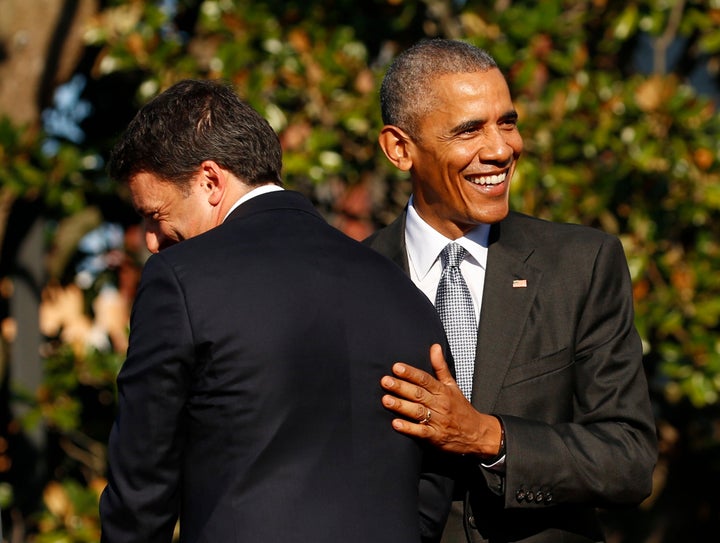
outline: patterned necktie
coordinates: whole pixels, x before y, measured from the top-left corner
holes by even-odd
[[[456,378],[459,387],[467,399],[471,399],[473,373],[477,336],[477,327],[473,302],[469,289],[458,267],[468,252],[461,246],[455,242],[447,244],[441,253],[443,268],[437,292],[435,305],[446,332],[455,364]]]

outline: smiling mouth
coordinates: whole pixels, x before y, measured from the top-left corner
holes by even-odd
[[[503,172],[503,173],[495,175],[485,175],[469,176],[465,176],[465,179],[476,185],[487,186],[492,186],[501,184],[505,180],[507,176],[507,172]]]

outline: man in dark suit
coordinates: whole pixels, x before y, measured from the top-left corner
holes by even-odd
[[[109,440],[109,480],[100,502],[103,543],[170,542],[179,516],[181,542],[226,543],[418,543],[420,536],[417,492],[423,444],[391,429],[392,414],[382,407],[380,380],[398,358],[429,370],[429,345],[445,338],[433,306],[393,263],[329,226],[302,195],[281,189],[281,148],[271,126],[224,85],[208,81],[182,81],[142,108],[114,149],[109,168],[112,177],[128,184],[134,206],[145,219],[146,243],[152,254],[145,266],[133,309],[127,358],[118,377],[119,412]]]
[[[651,492],[651,477],[657,453],[655,430],[642,363],[641,341],[634,327],[631,283],[622,246],[616,238],[585,226],[554,224],[509,211],[509,185],[523,146],[507,82],[492,58],[484,51],[460,41],[434,40],[419,42],[396,58],[382,82],[381,99],[384,124],[378,141],[390,162],[410,174],[413,191],[409,205],[396,221],[367,240],[368,244],[395,261],[434,302],[447,296],[438,292],[446,270],[458,265],[466,287],[472,331],[465,339],[454,340],[460,303],[456,301],[446,323],[458,381],[451,376],[439,351],[433,352],[434,375],[402,363],[383,379],[385,406],[402,416],[392,423],[399,432],[425,440],[454,457],[455,500],[443,541],[502,542],[598,542],[604,539],[594,508],[638,503]],[[439,257],[448,244],[461,254],[460,263],[443,265],[450,257]],[[426,412],[432,415],[426,424],[415,424],[410,419]],[[466,370],[461,362],[463,348],[470,353]]]

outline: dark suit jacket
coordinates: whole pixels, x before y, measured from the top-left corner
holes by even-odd
[[[491,229],[487,268],[479,327],[472,402],[477,411],[499,415],[505,425],[507,454],[505,475],[499,475],[460,458],[456,463],[458,486],[469,489],[472,507],[466,509],[474,540],[543,542],[574,541],[602,541],[603,537],[594,513],[594,507],[638,503],[651,492],[651,477],[657,453],[655,428],[643,369],[640,339],[635,329],[630,277],[622,247],[617,238],[587,227],[546,222],[513,212]],[[404,240],[405,214],[366,241],[408,271]]]
[[[422,457],[420,443],[391,429],[392,414],[382,407],[379,381],[399,359],[429,369],[429,345],[445,340],[443,329],[432,305],[394,264],[328,225],[301,194],[285,191],[258,196],[241,205],[220,227],[154,254],[146,263],[132,313],[130,347],[118,379],[119,412],[109,440],[109,482],[100,503],[103,542],[169,542],[179,513],[181,541],[197,543],[417,543],[419,539],[417,486]]]

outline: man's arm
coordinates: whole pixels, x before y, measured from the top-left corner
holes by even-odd
[[[506,487],[505,502],[507,507],[546,507],[537,497],[537,489],[550,489],[553,503],[590,503],[597,506],[635,504],[647,497],[652,489],[652,473],[657,457],[657,437],[642,361],[641,341],[635,328],[631,280],[622,246],[616,237],[606,236],[595,252],[587,295],[582,302],[575,332],[572,403],[573,418],[570,422],[550,423],[503,415],[507,438]],[[534,492],[532,501],[525,491],[525,499],[520,499],[524,489]]]
[[[103,543],[155,543],[170,542],[178,515],[180,498],[180,474],[183,443],[181,415],[185,400],[193,354],[187,313],[179,286],[161,255],[148,259],[133,309],[128,355],[118,377],[118,415],[109,439],[109,468],[108,485],[101,498],[100,511]]]

